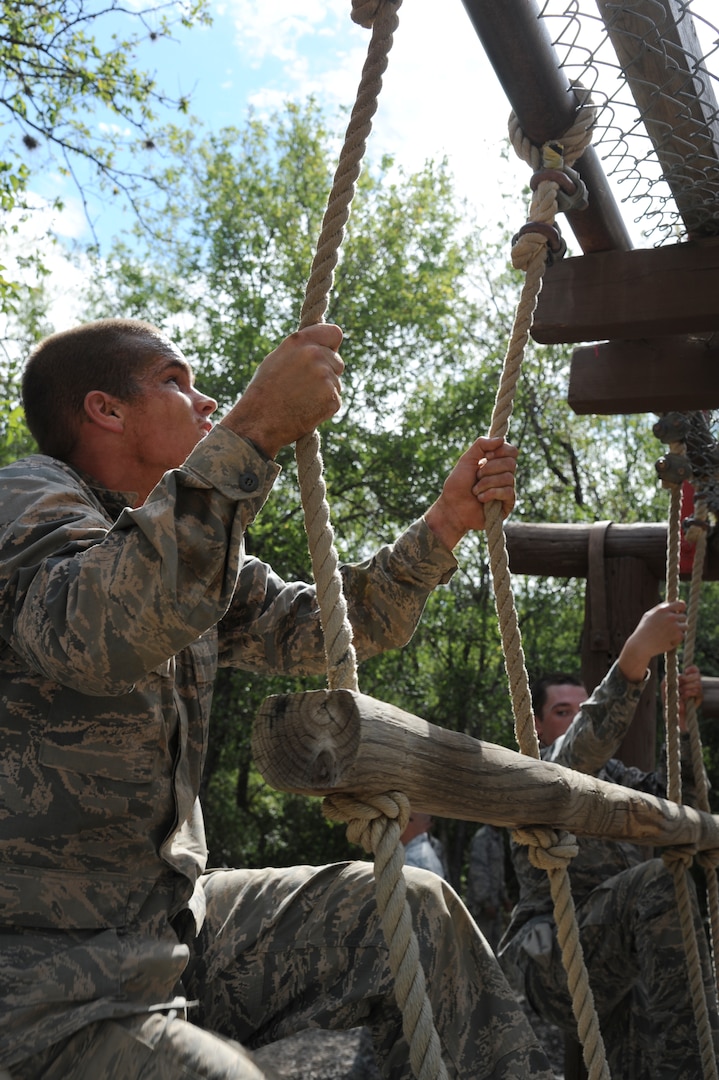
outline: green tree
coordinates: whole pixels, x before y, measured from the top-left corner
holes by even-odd
[[[134,166],[132,158],[156,145],[161,135],[158,122],[159,113],[188,111],[188,100],[174,100],[158,87],[152,74],[137,66],[137,53],[142,43],[170,36],[178,23],[188,27],[194,20],[207,18],[207,0],[161,0],[132,9],[117,0],[2,0],[0,27],[0,66],[3,76],[0,97],[0,113],[4,114],[3,136],[0,146],[0,205],[6,216],[1,229],[17,228],[18,219],[34,209],[30,186],[33,177],[53,167],[74,181],[84,202],[86,187],[94,179],[115,195],[123,194],[134,207],[152,172],[148,165]],[[0,269],[0,310],[7,311],[17,297],[17,285]],[[15,211],[12,227],[7,224],[9,212]],[[111,122],[100,126],[97,119],[106,119]]]
[[[323,454],[337,545],[342,558],[363,558],[427,508],[460,451],[488,427],[522,277],[507,266],[510,239],[479,233],[457,200],[445,162],[433,162],[409,176],[387,158],[365,169],[360,180],[328,314],[345,329],[344,409],[339,419],[323,428]],[[213,135],[174,133],[172,163],[160,179],[169,196],[165,208],[146,208],[155,241],[149,245],[141,234],[117,247],[93,277],[90,314],[146,317],[165,328],[194,362],[199,384],[226,406],[241,391],[261,357],[295,327],[333,172],[335,136],[321,112],[311,103]],[[536,521],[661,520],[667,509],[653,470],[661,452],[648,417],[575,417],[567,406],[568,351],[529,346],[509,435],[521,448],[517,518]],[[460,553],[460,568],[447,589],[437,590],[409,647],[371,660],[361,669],[361,690],[440,724],[514,747],[514,734],[484,538],[467,537]],[[252,767],[248,733],[259,703],[266,694],[321,685],[324,680],[259,679],[236,672],[220,675],[203,791],[213,860],[230,863],[320,861],[347,853],[343,834],[322,821],[316,802],[268,791]],[[583,616],[583,582],[520,579],[515,590],[529,667],[575,665]],[[288,578],[310,574],[292,453],[282,455],[283,475],[248,535],[248,547]],[[455,880],[460,879],[468,832],[465,825],[443,822]]]

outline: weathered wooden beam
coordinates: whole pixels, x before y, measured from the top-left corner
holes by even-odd
[[[604,836],[666,846],[694,844],[700,849],[719,847],[719,818],[552,764],[437,726],[393,706],[348,690],[324,690],[267,698],[255,719],[252,744],[255,763],[266,781],[276,789],[313,796],[342,792],[370,796],[396,790],[403,792],[413,806],[436,815],[511,827],[542,824],[587,836]]]
[[[697,411],[719,407],[719,335],[697,336],[691,337],[676,337],[610,341],[578,348],[572,353],[567,403],[577,415],[606,415],[676,411]]]
[[[614,0],[597,0],[597,5],[661,167],[662,174],[670,189],[689,236],[716,235],[719,231],[719,120],[711,77],[702,63],[702,51],[688,6],[679,0],[632,0],[632,4],[619,4]]]
[[[511,573],[561,577],[587,577],[588,555],[591,524],[524,523],[510,521],[504,524]],[[644,560],[658,579],[665,577],[667,525],[660,523],[638,523],[631,525],[611,524],[606,531],[604,550],[605,557],[631,556]]]
[[[584,342],[629,338],[655,338],[670,335],[700,334],[719,330],[719,240],[709,239],[651,249],[601,252],[560,260],[546,270],[531,333],[536,341],[547,344]]]
[[[591,524],[530,523],[508,521],[504,526],[510,571],[516,574],[562,577],[586,577],[588,568],[588,549]],[[662,523],[638,523],[626,525],[611,523],[606,532],[604,551],[606,557],[628,556],[642,559],[653,574],[661,581],[666,575],[666,525]],[[713,532],[709,538],[704,574],[706,580],[719,580],[719,537]]]

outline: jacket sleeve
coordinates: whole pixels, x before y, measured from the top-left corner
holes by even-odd
[[[595,774],[614,756],[630,725],[645,682],[631,683],[626,680],[615,662],[588,700],[584,703],[565,734],[561,736],[542,754],[543,758],[588,774]]]
[[[319,609],[314,585],[298,582],[286,583],[265,564],[251,558],[244,563],[232,605],[219,627],[219,663],[266,673],[319,674],[327,668]],[[390,648],[404,646],[412,636],[429,595],[437,585],[447,583],[457,566],[453,555],[435,537],[421,518],[392,544],[383,546],[370,560],[340,568],[358,659],[363,659]]]
[[[615,663],[574,719],[566,733],[542,753],[542,758],[594,775],[602,771],[605,778],[615,783],[660,797],[666,797],[666,747],[662,748],[659,767],[655,770],[646,772],[634,766],[626,765],[614,757],[632,721],[644,684],[628,682]],[[688,735],[680,738],[680,762],[682,781],[682,798],[685,805],[695,806],[696,790]]]
[[[36,673],[87,694],[123,694],[139,679],[216,624],[232,600],[244,556],[244,531],[263,503],[279,469],[274,462],[266,462],[247,441],[218,426],[196,447],[182,467],[168,472],[140,508],[123,510],[114,526],[89,487],[68,465],[40,456],[15,463],[0,473],[0,636]]]

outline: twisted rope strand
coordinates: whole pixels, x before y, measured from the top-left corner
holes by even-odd
[[[405,811],[392,812],[397,802],[380,799],[379,808],[353,801],[349,835],[355,836],[374,853],[378,909],[389,950],[390,967],[395,979],[395,995],[403,1017],[403,1027],[410,1049],[410,1064],[418,1080],[448,1080],[421,967],[417,939],[413,932],[403,871],[404,855],[400,839],[402,829],[393,818]],[[345,230],[388,58],[402,0],[353,0],[353,20],[373,30],[368,53],[335,175],[303,303],[299,328],[323,321]],[[299,485],[325,643],[329,688],[358,690],[357,661],[330,520],[319,434],[315,431],[301,438],[296,445]],[[357,822],[364,822],[368,809],[373,818],[360,837]],[[404,824],[409,810],[404,795],[396,795],[407,808]]]
[[[688,876],[693,854],[692,850],[672,849],[664,852],[663,859],[673,876],[684,946],[690,990],[696,1023],[704,1080],[717,1080],[718,1076],[711,1024],[709,1015],[699,940],[694,920],[688,881]]]
[[[553,900],[555,921],[585,1060],[590,1080],[610,1080],[605,1051],[582,951],[568,873],[568,860],[576,849],[574,838],[567,836],[560,846],[565,849],[558,858],[556,835],[550,830],[536,829],[515,832],[515,839],[528,844],[529,860],[546,861],[548,851],[552,852],[551,864],[546,866]],[[532,223],[553,226],[558,210],[558,182],[553,179],[540,179],[534,191],[527,225],[515,241],[512,251],[512,265],[525,271],[525,278],[512,329],[495,402],[490,434],[506,436],[518,378],[547,262],[547,240],[544,231],[532,231]],[[505,537],[501,517],[501,505],[495,502],[487,505],[485,512],[488,545],[498,619],[506,663],[517,741],[522,754],[539,758],[539,749],[532,715],[530,690],[516,611],[512,594]],[[585,97],[573,126],[563,137],[561,167],[573,164],[589,143],[595,115]],[[542,166],[556,168],[558,147],[545,147],[541,149],[531,144],[521,131],[513,113],[510,119],[510,137],[516,152],[536,170]]]
[[[389,965],[395,981],[395,995],[403,1017],[403,1030],[409,1046],[411,1067],[417,1080],[448,1080],[447,1070],[442,1059],[440,1043],[435,1029],[420,958],[419,947],[406,897],[407,892],[404,872],[404,849],[399,839],[409,819],[409,802],[402,792],[390,792],[364,801],[338,793],[325,798],[322,811],[327,817],[348,822],[347,834],[349,839],[374,855],[374,871],[377,888],[377,904],[385,937],[389,947]]]
[[[682,803],[679,735],[678,720],[679,699],[678,690],[678,654],[675,648],[666,653],[666,693],[664,713],[667,760],[667,798],[678,804]],[[666,563],[666,601],[673,602],[679,598],[681,524],[681,486],[676,483],[669,483],[670,503],[668,514],[667,550]],[[674,453],[683,453],[685,444],[671,443],[670,447]]]
[[[687,879],[692,861],[692,853],[685,850],[672,849],[663,853],[664,862],[670,868],[673,878],[701,1056],[704,1080],[717,1080],[717,1068],[700,953]],[[678,804],[682,803],[682,788],[680,755],[678,666],[678,650],[674,649],[666,654],[665,732],[667,752],[667,798]],[[681,525],[681,487],[679,483],[668,483],[670,498],[668,523],[666,574],[666,599],[671,602],[679,597]],[[688,615],[688,629],[685,638],[685,650],[688,641],[690,659],[684,658],[685,666],[692,662],[696,635],[699,590],[703,560],[699,561],[695,552]],[[704,767],[700,747],[695,748],[692,741],[692,760],[698,789],[703,785]],[[687,721],[690,711],[698,747],[698,729],[694,704],[688,702]],[[684,443],[674,442],[669,444],[672,452],[682,454],[687,450]],[[719,916],[715,916],[716,926],[712,923],[712,935],[719,924]]]
[[[326,312],[340,250],[379,96],[402,0],[376,0],[372,3],[353,4],[353,18],[364,26],[372,26],[372,35],[355,103],[350,118],[328,201],[301,312],[300,329],[321,322]],[[297,441],[296,450],[299,484],[325,642],[329,689],[358,689],[356,654],[352,642],[352,630],[343,593],[339,565],[330,518],[319,435],[315,430]]]

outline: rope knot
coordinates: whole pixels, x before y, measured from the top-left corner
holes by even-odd
[[[690,870],[698,849],[693,845],[685,845],[665,849],[661,855],[666,867],[670,870],[683,866],[685,870]]]
[[[384,3],[391,3],[395,6],[399,6],[398,0],[352,0],[352,11],[351,16],[352,20],[366,29],[372,29],[375,19]]]
[[[533,867],[547,871],[560,869],[566,866],[577,854],[579,849],[576,839],[572,834],[565,832],[559,832],[541,827],[527,827],[513,831],[513,836],[516,841],[526,846],[528,857]]]
[[[538,221],[528,221],[512,238],[511,260],[514,267],[525,271],[529,268],[540,249],[545,249],[545,260],[550,265],[565,255],[567,246],[557,225]]]
[[[523,133],[515,113],[511,112],[509,122],[509,137],[516,154],[534,170],[546,167],[558,167],[558,161],[562,161],[563,165],[572,166],[591,142],[593,128],[596,121],[597,111],[591,100],[589,92],[578,82],[573,82],[572,86],[579,103],[571,127],[558,139],[548,141],[543,147],[537,146]]]
[[[410,802],[403,793],[394,791],[360,798],[351,794],[337,793],[325,797],[322,806],[323,815],[331,820],[347,822],[347,836],[349,841],[360,846],[370,855],[375,849],[373,823],[380,821],[396,821],[400,835],[404,830],[410,817]]]
[[[534,171],[530,180],[530,187],[532,191],[536,191],[541,183],[548,182],[556,184],[557,188],[556,196],[558,209],[563,212],[586,209],[589,202],[587,188],[577,171],[565,165],[551,167],[545,166]]]

